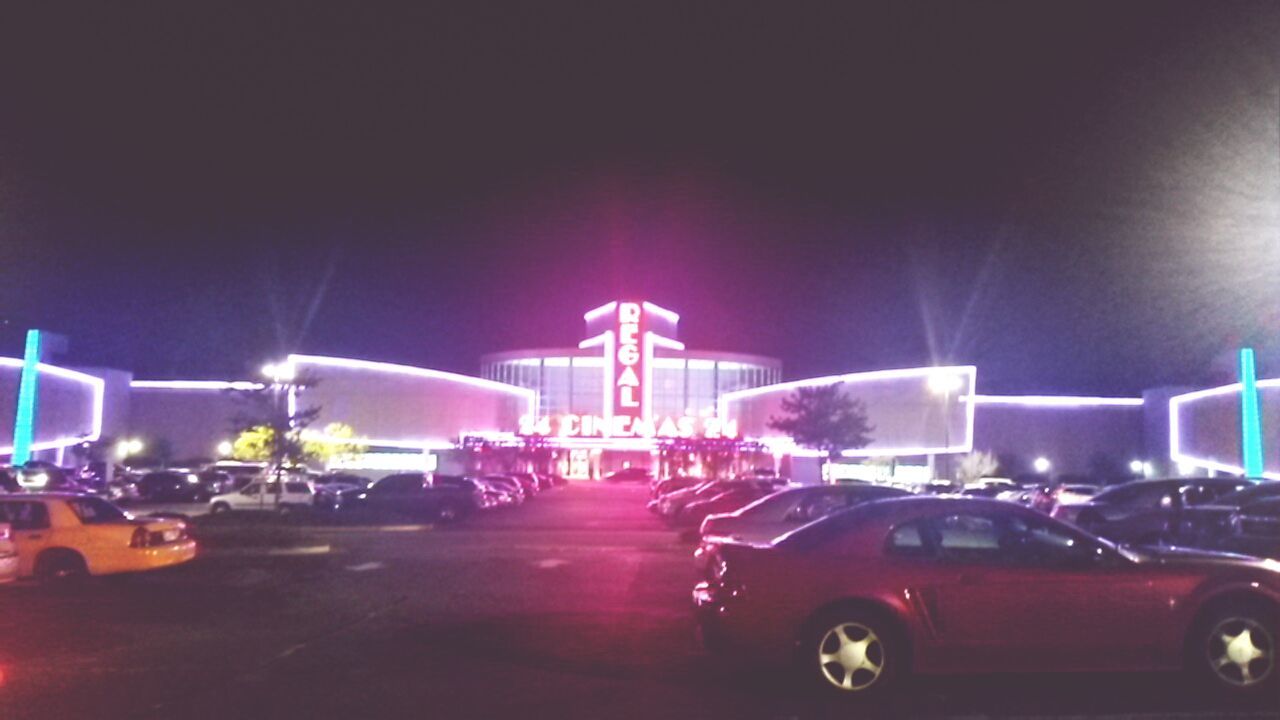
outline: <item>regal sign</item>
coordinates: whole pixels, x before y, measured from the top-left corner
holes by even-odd
[[[647,437],[664,436],[659,430],[670,422],[676,429],[665,436],[680,437],[679,418],[654,418],[653,413],[652,391],[655,347],[683,350],[685,346],[673,337],[679,318],[677,314],[648,302],[614,301],[585,314],[589,332],[597,333],[580,343],[579,348],[602,347],[605,371],[603,378],[603,413],[598,432],[593,430],[582,435],[608,437]],[[587,427],[594,428],[591,420],[587,420]]]
[[[526,436],[582,438],[629,437],[652,438],[684,438],[703,437],[713,439],[732,439],[738,436],[737,420],[723,421],[716,417],[668,416],[654,421],[615,414],[612,418],[590,415],[562,414],[542,417],[527,416],[521,417],[519,434]]]
[[[616,363],[612,393],[612,418],[629,418],[632,423],[647,416],[649,409],[646,402],[648,385],[646,372],[652,359],[651,347],[642,346],[644,313],[641,304],[633,302],[619,302],[616,313],[616,350],[612,359]]]

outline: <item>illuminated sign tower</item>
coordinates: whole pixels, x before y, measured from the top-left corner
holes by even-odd
[[[584,314],[589,338],[580,343],[579,348],[601,347],[604,361],[604,435],[614,437],[642,437],[655,435],[652,395],[653,358],[655,348],[660,347],[683,350],[685,346],[676,339],[679,314],[645,301],[613,301]]]

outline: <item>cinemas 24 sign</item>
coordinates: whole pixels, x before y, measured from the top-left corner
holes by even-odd
[[[736,438],[738,433],[737,420],[723,421],[716,417],[669,416],[654,420],[621,415],[608,418],[590,415],[561,414],[541,417],[526,416],[521,419],[519,434],[527,436],[545,436],[583,438],[602,437],[691,438],[695,437],[718,438]]]

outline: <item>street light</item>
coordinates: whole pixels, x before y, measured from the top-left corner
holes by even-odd
[[[1131,474],[1136,475],[1144,475],[1145,463],[1141,460],[1136,459],[1130,462],[1129,467]]]
[[[927,386],[931,392],[943,396],[943,415],[944,447],[946,452],[950,452],[951,445],[950,434],[950,414],[951,396],[963,387],[964,381],[960,375],[948,372],[933,372],[928,375]],[[951,475],[949,457],[944,454],[947,459],[947,468],[946,475],[949,479]]]
[[[131,439],[123,439],[117,442],[116,447],[116,454],[120,459],[124,459],[132,455],[136,455],[142,452],[144,445],[140,439],[135,438]]]
[[[1038,474],[1045,474],[1051,469],[1051,463],[1049,459],[1042,456],[1043,457],[1037,457],[1033,462],[1033,469]]]
[[[278,363],[268,363],[263,366],[262,370],[262,374],[271,379],[274,383],[279,383],[291,381],[295,378],[296,372],[294,365],[289,362],[285,361]]]
[[[217,450],[218,455],[224,457],[231,455],[233,451],[233,444],[229,441],[224,441],[218,443]]]

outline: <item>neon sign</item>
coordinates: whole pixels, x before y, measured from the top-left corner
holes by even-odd
[[[543,437],[598,438],[626,436],[641,438],[684,438],[703,437],[713,439],[732,439],[738,437],[738,425],[736,420],[725,420],[716,417],[668,416],[655,421],[645,418],[633,420],[628,416],[615,415],[611,418],[591,415],[564,414],[538,417],[529,414],[521,418],[519,434],[523,436]]]
[[[651,353],[641,353],[641,343],[643,314],[641,304],[632,302],[622,302],[617,305],[616,326],[616,354],[617,370],[612,390],[614,394],[613,417],[618,420],[630,419],[631,424],[646,417],[648,408],[642,406],[641,398],[645,397],[643,392],[646,386],[642,384],[641,377],[645,377]],[[630,423],[622,422],[619,427],[624,428]]]

